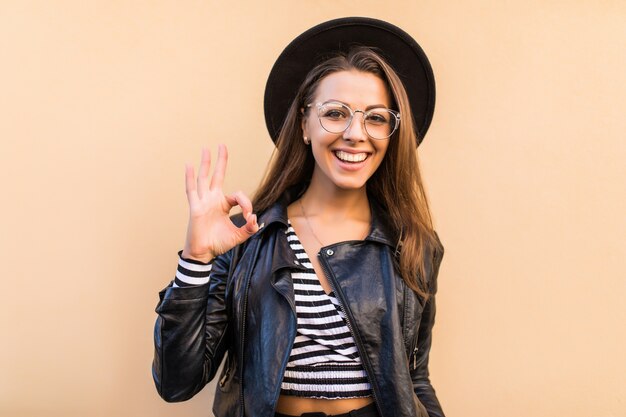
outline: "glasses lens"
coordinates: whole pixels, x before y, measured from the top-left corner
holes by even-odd
[[[340,133],[346,130],[348,127],[352,118],[350,109],[341,103],[329,102],[319,106],[318,113],[320,122],[323,128],[329,132],[334,133]]]
[[[395,115],[391,110],[383,108],[377,108],[379,109],[374,109],[368,112],[365,117],[365,127],[367,132],[372,138],[379,139],[384,139],[390,137],[395,131],[397,129],[398,121]]]

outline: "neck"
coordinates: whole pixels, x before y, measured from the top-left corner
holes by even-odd
[[[316,217],[325,222],[333,222],[351,219],[369,222],[370,218],[370,209],[367,194],[365,187],[354,190],[346,190],[335,187],[326,187],[322,184],[316,181],[311,181],[309,186],[301,198],[302,203],[306,209],[306,213],[308,217]]]

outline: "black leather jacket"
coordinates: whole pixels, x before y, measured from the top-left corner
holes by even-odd
[[[296,313],[293,286],[290,273],[294,268],[301,268],[283,233],[287,225],[286,206],[293,199],[286,195],[284,201],[276,204],[257,218],[261,229],[244,243],[214,259],[210,283],[201,286],[174,288],[170,285],[160,292],[155,329],[154,381],[161,397],[170,402],[187,400],[201,390],[215,375],[226,352],[227,358],[219,380],[213,410],[217,417],[249,416],[258,417],[273,417],[284,372],[296,334]],[[381,417],[407,417],[424,416],[441,417],[443,412],[429,380],[428,361],[435,310],[435,298],[431,296],[426,303],[406,286],[394,267],[394,254],[396,243],[381,221],[381,209],[372,205],[372,228],[365,241],[348,241],[325,246],[319,251],[319,260],[345,312],[371,385]],[[436,279],[443,251],[432,251],[425,264],[432,293],[436,292]]]

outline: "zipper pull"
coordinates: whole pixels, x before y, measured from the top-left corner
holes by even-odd
[[[417,355],[418,349],[419,348],[415,347],[413,353],[413,369],[415,370],[417,366]]]

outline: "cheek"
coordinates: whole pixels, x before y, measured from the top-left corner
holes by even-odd
[[[311,148],[313,155],[316,160],[321,159],[326,159],[330,157],[326,143],[322,142],[319,137],[314,137],[311,144]]]
[[[381,161],[387,154],[387,152],[389,148],[388,145],[388,143],[384,144],[382,144],[377,147],[377,150],[378,152],[381,156]]]
[[[377,159],[376,170],[380,169],[386,159],[390,158],[391,157],[387,154],[389,149],[387,146],[377,147]]]

